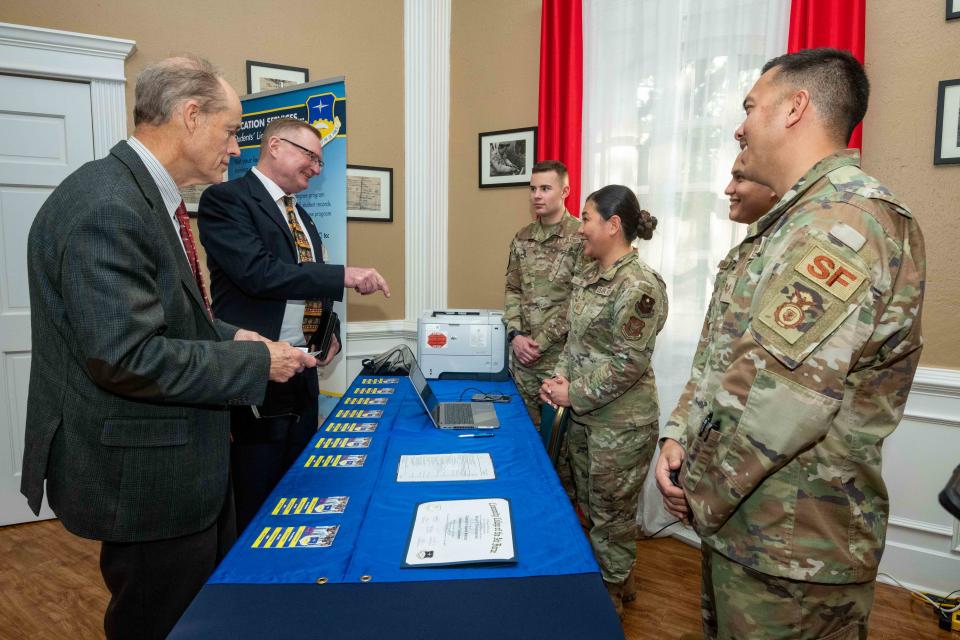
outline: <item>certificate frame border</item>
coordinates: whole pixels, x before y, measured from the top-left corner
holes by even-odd
[[[443,569],[462,566],[477,565],[493,568],[504,566],[512,566],[519,563],[519,553],[516,542],[516,536],[512,511],[512,502],[510,498],[499,496],[482,498],[476,497],[467,497],[451,498],[440,500],[425,500],[415,503],[410,525],[407,536],[407,542],[404,546],[400,567],[406,569]],[[449,502],[469,500],[494,500],[492,499],[502,500],[506,503],[511,525],[510,530],[513,553],[512,558],[505,560],[482,560],[419,565],[410,565],[406,560],[416,522],[418,511],[421,505],[434,502]]]

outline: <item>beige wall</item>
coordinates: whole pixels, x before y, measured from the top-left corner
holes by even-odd
[[[923,320],[926,344],[922,366],[960,369],[960,342],[956,325],[960,310],[960,269],[956,268],[957,243],[960,238],[960,165],[933,166],[937,81],[960,77],[960,21],[945,22],[943,2],[904,3],[898,0],[870,0],[866,16],[867,67],[872,83],[871,105],[864,125],[864,169],[884,181],[910,205],[922,225],[927,242],[928,282]],[[525,0],[521,2],[453,3],[452,34],[449,302],[454,307],[501,307],[503,275],[509,239],[528,219],[525,190],[521,188],[482,190],[477,188],[477,132],[524,126],[536,122],[540,1]]]
[[[530,220],[527,187],[478,189],[478,133],[536,125],[539,69],[540,0],[489,0],[484,2],[453,2],[451,44],[451,86],[449,242],[448,302],[451,307],[503,308],[504,277],[509,243],[516,231]]]
[[[188,52],[203,56],[224,70],[226,78],[242,95],[246,90],[245,63],[248,59],[309,68],[311,80],[345,75],[348,101],[348,163],[394,167],[394,223],[349,222],[348,227],[348,254],[351,265],[376,266],[390,283],[393,295],[389,300],[349,293],[349,320],[397,319],[404,316],[403,107],[403,0],[352,0],[348,3],[330,0],[290,0],[283,2],[248,3],[231,0],[172,0],[162,3],[105,0],[80,3],[68,0],[32,0],[1,3],[0,21],[135,40],[137,47],[126,65],[128,110],[132,112],[134,82],[137,74],[149,63],[173,54]]]
[[[137,41],[137,49],[126,66],[131,80],[146,63],[183,50],[194,52],[220,64],[235,87],[245,88],[244,61],[250,59],[309,67],[313,79],[345,74],[350,105],[349,162],[394,167],[394,223],[349,223],[349,252],[351,264],[377,266],[388,279],[395,295],[388,301],[349,294],[351,320],[403,318],[403,79],[402,0],[352,0],[345,12],[342,2],[294,0],[282,4],[283,15],[317,16],[279,23],[275,4],[242,4],[218,0],[201,3],[173,0],[162,7],[111,0],[79,6],[65,0],[38,0],[2,5],[1,21],[127,38]],[[954,340],[956,318],[960,309],[960,281],[953,250],[959,236],[954,220],[960,200],[960,166],[932,166],[937,81],[960,77],[956,62],[960,54],[960,21],[945,22],[942,2],[903,3],[898,0],[870,0],[866,18],[867,66],[873,85],[871,107],[865,122],[864,169],[885,181],[912,207],[923,227],[927,239],[928,283],[924,321],[926,338],[923,365],[960,369],[960,341]],[[525,188],[477,189],[477,133],[533,125],[537,118],[540,0],[493,0],[452,3],[449,260],[449,304],[453,307],[502,307],[503,271],[510,238],[529,218]],[[236,34],[255,34],[260,30],[268,35],[239,40]]]
[[[927,285],[923,318],[925,344],[921,366],[960,369],[960,344],[957,326],[960,315],[960,272],[958,268],[958,215],[960,211],[960,165],[933,165],[937,93],[939,80],[960,78],[960,20],[945,22],[943,1],[905,2],[898,0],[871,0],[866,7],[866,65],[872,85],[871,104],[864,125],[863,167],[867,172],[881,179],[908,204],[920,223],[925,236],[927,256]]]

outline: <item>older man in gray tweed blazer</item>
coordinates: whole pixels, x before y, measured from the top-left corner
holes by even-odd
[[[109,638],[164,638],[235,538],[229,478],[229,405],[261,403],[268,380],[283,382],[317,361],[298,350],[212,318],[198,270],[195,247],[177,187],[220,181],[230,156],[239,155],[235,134],[242,118],[238,95],[205,60],[175,57],[146,68],[137,81],[134,136],[116,145],[106,158],[88,163],[63,181],[41,208],[29,233],[28,254],[33,346],[21,491],[38,512],[45,485],[50,505],[70,532],[102,541],[101,570],[112,597],[105,616],[105,631]]]

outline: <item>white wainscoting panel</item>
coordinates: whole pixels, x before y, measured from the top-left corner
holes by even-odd
[[[884,445],[884,476],[890,496],[891,510],[885,553],[881,562],[881,571],[888,573],[907,585],[941,593],[960,588],[960,523],[942,508],[937,497],[960,462],[960,371],[922,368],[917,373],[901,424]]]

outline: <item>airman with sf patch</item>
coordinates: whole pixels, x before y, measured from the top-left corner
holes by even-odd
[[[670,512],[691,521],[702,540],[703,628],[707,638],[866,639],[874,583],[885,542],[890,503],[881,473],[883,443],[900,422],[922,349],[920,315],[926,278],[923,236],[911,212],[889,189],[859,168],[859,151],[843,147],[865,112],[869,87],[862,66],[847,51],[812,49],[772,59],[745,100],[746,117],[737,134],[746,147],[742,155],[745,178],[767,185],[783,197],[771,210],[753,224],[727,267],[737,275],[731,289],[708,318],[689,382],[663,431],[656,480]],[[680,468],[679,488],[672,485],[668,472]]]

